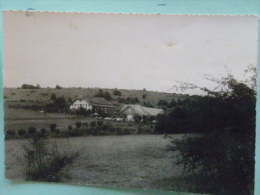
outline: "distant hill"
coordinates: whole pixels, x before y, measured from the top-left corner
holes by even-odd
[[[27,102],[34,102],[45,103],[50,102],[51,94],[54,93],[58,97],[62,96],[68,101],[70,97],[73,100],[80,96],[85,96],[94,97],[98,93],[100,89],[105,93],[106,92],[110,93],[112,99],[110,102],[114,104],[119,106],[123,104],[118,102],[118,98],[138,98],[140,104],[148,103],[156,107],[159,100],[164,100],[169,103],[172,99],[178,100],[176,99],[185,99],[186,95],[171,93],[158,92],[152,91],[140,90],[118,89],[117,90],[121,92],[121,96],[112,95],[115,89],[96,88],[64,88],[60,89],[52,88],[30,89],[12,88],[4,88],[4,99],[5,103],[10,102],[19,102],[23,103]]]

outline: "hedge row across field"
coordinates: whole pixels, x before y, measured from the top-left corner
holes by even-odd
[[[44,137],[48,136],[55,137],[68,137],[83,136],[94,135],[92,136],[101,135],[118,135],[141,134],[149,134],[153,133],[153,126],[146,126],[145,128],[141,126],[133,126],[129,125],[124,127],[116,127],[110,123],[105,123],[104,125],[103,121],[92,121],[90,124],[86,123],[77,122],[76,121],[74,129],[71,125],[69,125],[67,130],[62,130],[58,128],[56,124],[51,124],[49,129],[44,128],[38,129],[34,127],[29,127],[26,131],[25,129],[15,130],[7,130],[5,133],[5,137],[6,139],[17,138],[25,138],[32,137],[36,134]]]

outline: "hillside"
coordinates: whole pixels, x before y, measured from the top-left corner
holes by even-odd
[[[98,92],[101,88],[64,88],[60,89],[50,88],[32,89],[10,88],[4,88],[4,99],[5,103],[10,102],[40,102],[44,103],[50,101],[51,95],[53,93],[58,97],[64,96],[67,101],[70,97],[73,100],[80,96],[85,96],[94,97]],[[186,96],[184,95],[169,93],[158,92],[152,91],[140,90],[116,89],[121,92],[121,96],[117,96],[113,95],[114,89],[102,89],[104,93],[109,92],[112,98],[111,103],[117,105],[121,105],[118,102],[118,98],[138,98],[141,105],[144,101],[156,107],[159,100],[165,100],[169,102],[173,99],[182,99]],[[143,97],[145,94],[145,98]]]

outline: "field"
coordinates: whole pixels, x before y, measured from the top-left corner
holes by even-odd
[[[172,190],[173,188],[172,183],[162,184],[163,181],[173,177],[180,177],[182,168],[173,165],[172,152],[167,152],[165,149],[168,143],[168,141],[161,135],[126,135],[124,136],[93,136],[69,138],[69,140],[62,138],[52,138],[48,141],[51,143],[56,142],[61,151],[71,150],[72,151],[80,151],[80,156],[75,165],[69,171],[68,176],[63,179],[63,182],[78,184],[87,184],[131,188],[142,188],[149,189]],[[20,180],[24,180],[23,169],[24,166],[22,158],[23,154],[22,147],[29,140],[23,139],[18,140],[5,140],[6,153],[6,157],[5,161],[6,165],[6,177],[9,179]],[[182,135],[173,135],[177,138],[181,138]]]

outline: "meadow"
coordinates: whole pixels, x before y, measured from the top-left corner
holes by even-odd
[[[73,167],[69,169],[62,180],[62,182],[77,184],[85,184],[131,188],[155,189],[166,190],[173,190],[175,185],[170,182],[161,184],[164,181],[173,177],[180,177],[182,172],[182,168],[178,166],[173,166],[173,152],[167,151],[165,149],[169,141],[161,135],[124,135],[122,136],[96,136],[65,138],[50,138],[49,141],[50,144],[56,143],[60,151],[80,151],[80,156],[75,163]],[[16,180],[24,180],[23,170],[25,165],[23,159],[23,150],[20,149],[29,142],[27,139],[21,139],[17,140],[5,140],[6,155],[5,159],[6,167],[6,178]],[[181,138],[183,135],[173,135],[177,138]]]

